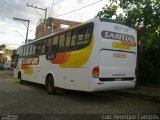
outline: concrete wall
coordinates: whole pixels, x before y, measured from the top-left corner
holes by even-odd
[[[13,49],[5,45],[1,45],[0,48],[0,52],[1,50],[0,55],[0,62],[4,62],[4,58],[6,61],[12,61],[12,58],[11,58],[13,51]]]

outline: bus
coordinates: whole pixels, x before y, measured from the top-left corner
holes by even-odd
[[[45,85],[49,94],[56,94],[58,89],[63,89],[83,91],[91,92],[96,91],[115,90],[119,89],[132,88],[135,86],[136,80],[136,71],[137,49],[137,31],[132,27],[126,25],[116,20],[100,18],[95,18],[88,21],[58,32],[43,37],[21,46],[17,49],[17,53],[18,59],[16,68],[14,70],[14,77],[20,79],[21,84],[24,80],[41,84]]]

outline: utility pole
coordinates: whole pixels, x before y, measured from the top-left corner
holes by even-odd
[[[44,29],[44,32],[43,30],[44,34],[45,35],[46,30],[45,32],[46,28],[46,20],[47,12],[47,8],[43,9],[45,8],[36,7],[38,6],[36,5],[37,6],[29,5],[28,2],[26,6],[38,9],[46,11],[45,12],[44,23],[44,27],[43,25]]]
[[[26,38],[25,43],[29,42],[28,41],[28,36],[29,24],[30,20],[23,19],[19,18],[15,18],[15,17],[12,19],[19,21],[17,20],[27,22],[27,26],[25,27],[27,27]]]

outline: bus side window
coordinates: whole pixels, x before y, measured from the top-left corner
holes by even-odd
[[[27,45],[26,48],[25,56],[28,56],[29,50],[29,45]]]
[[[52,45],[52,38],[48,38],[47,43],[46,49],[46,53],[47,53],[49,49]]]
[[[85,31],[85,27],[78,29],[78,37],[77,44],[79,48],[79,45],[85,45],[89,42],[87,41],[85,41],[84,36]]]
[[[35,55],[37,46],[37,43],[33,43],[33,48],[32,55]]]
[[[44,54],[45,52],[46,45],[47,41],[45,40],[44,39],[41,43],[42,48],[41,46],[42,50],[41,48],[41,54]]]
[[[36,54],[40,54],[41,52],[41,42],[40,40],[37,44],[36,50]]]
[[[91,39],[92,31],[93,30],[92,27],[93,29],[92,24],[89,24],[89,25],[82,27],[84,28],[79,28],[78,31],[78,37],[77,44],[79,48],[80,48],[84,47],[90,43]]]
[[[22,57],[23,51],[23,47],[22,45],[20,53],[20,57]]]
[[[71,32],[68,32],[66,35],[66,46],[65,44],[66,48],[70,48],[71,40]]]
[[[16,51],[16,56],[17,54],[19,58],[20,56],[21,47],[19,47]]]
[[[89,40],[91,36],[91,30],[92,32],[91,27],[92,29],[91,25],[89,26],[87,26],[85,30],[85,33],[84,40]]]
[[[79,29],[78,30],[78,41],[80,41],[84,40],[84,34],[85,30],[84,32],[85,28],[81,28]]]
[[[77,37],[76,32],[77,34],[76,30],[73,30],[72,33],[71,46],[71,47],[75,47],[76,45],[76,39]]]
[[[29,52],[29,56],[32,55],[33,46],[33,42],[32,44],[30,44]]]
[[[53,38],[52,51],[53,52],[57,50],[58,43],[59,37],[59,35],[58,35]]]
[[[64,49],[65,39],[65,34],[61,34],[60,36],[59,43],[59,50],[60,50]]]
[[[26,50],[26,46],[23,46],[23,51],[22,55],[24,58]]]

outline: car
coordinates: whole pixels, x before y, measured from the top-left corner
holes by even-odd
[[[4,70],[4,64],[0,64],[0,70]]]
[[[5,62],[4,65],[4,69],[11,69],[13,63],[11,62]]]

